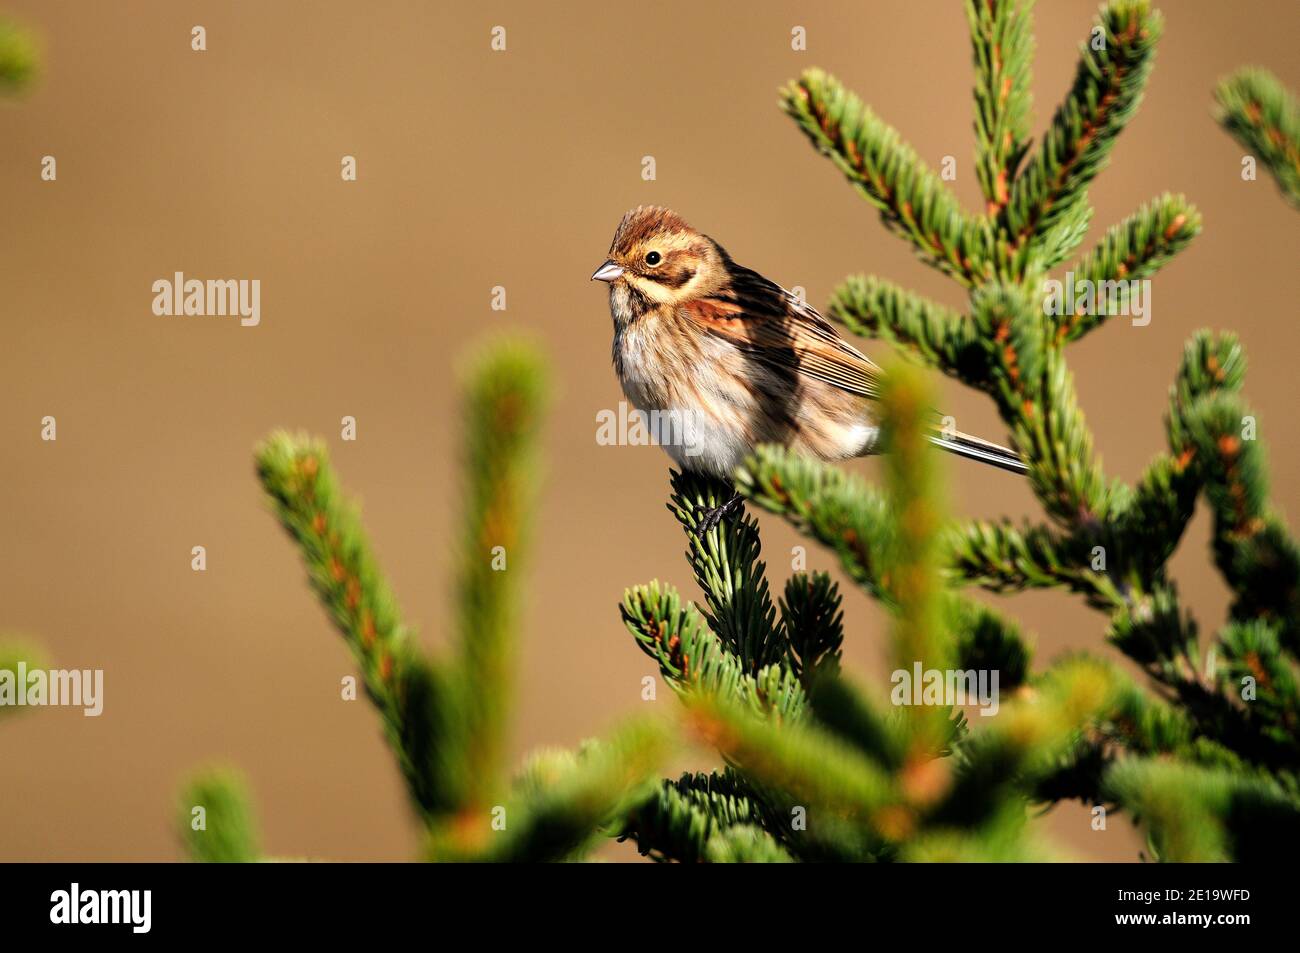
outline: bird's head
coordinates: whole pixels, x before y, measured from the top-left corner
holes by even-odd
[[[672,211],[661,207],[640,206],[625,215],[616,230],[607,259],[591,277],[611,284],[611,293],[622,290],[638,293],[641,298],[658,305],[681,303],[712,294],[726,281],[726,253],[709,237],[697,231]]]

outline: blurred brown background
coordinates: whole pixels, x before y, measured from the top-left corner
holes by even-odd
[[[0,722],[0,859],[166,859],[180,856],[171,828],[177,787],[190,768],[215,758],[235,762],[250,776],[267,848],[275,854],[343,859],[410,859],[417,831],[372,709],[338,699],[350,658],[309,592],[296,554],[266,511],[250,468],[253,442],[278,425],[328,436],[344,483],[364,499],[367,524],[408,618],[431,647],[448,639],[449,535],[456,525],[457,359],[486,333],[528,328],[554,358],[559,391],[546,442],[548,470],[519,665],[515,750],[575,742],[642,706],[639,679],[653,670],[618,622],[623,587],[661,576],[695,597],[678,526],[665,511],[667,463],[659,449],[597,446],[595,413],[618,405],[604,288],[588,282],[623,211],[639,203],[666,203],[724,243],[738,259],[822,303],[841,277],[870,270],[959,307],[959,288],[915,260],[776,108],[776,87],[809,65],[834,71],[898,128],[932,166],[956,155],[959,197],[976,208],[968,31],[959,2],[638,4],[183,3],[63,4],[7,0],[2,10],[40,32],[45,74],[25,97],[0,103],[0,293],[2,345],[0,627],[32,636],[56,666],[105,669],[105,714],[47,708]],[[1110,473],[1131,481],[1163,443],[1161,416],[1184,339],[1199,326],[1237,329],[1251,353],[1247,390],[1272,453],[1274,497],[1293,517],[1299,462],[1294,404],[1298,219],[1267,178],[1240,180],[1241,149],[1211,122],[1213,83],[1236,65],[1259,62],[1300,88],[1295,3],[1164,2],[1167,27],[1145,103],[1091,192],[1099,232],[1162,190],[1186,192],[1205,213],[1206,232],[1155,280],[1151,326],[1116,320],[1070,351],[1085,407]],[[235,319],[153,316],[151,282],[180,270],[193,277],[261,279],[262,326],[242,329]],[[1095,2],[1040,3],[1034,88],[1039,132],[1069,84]],[[1074,598],[1049,592],[1006,601],[1038,639],[1040,663],[1070,649],[1103,647],[1104,620]],[[1026,484],[960,462],[950,469],[956,508],[971,515],[1039,516]],[[1220,623],[1227,599],[1207,556],[1208,522],[1200,515],[1175,559],[1176,578],[1205,630]],[[1043,828],[1081,858],[1135,858],[1140,842],[1123,822],[1091,834],[1082,808],[1058,808]],[[881,614],[862,594],[847,592],[848,668],[883,690]],[[945,408],[975,433],[1004,437],[986,400],[945,383]],[[782,580],[798,536],[764,518],[769,571]],[[359,441],[338,440],[342,415],[357,416]],[[358,157],[359,181],[340,181],[342,155]],[[57,443],[38,439],[43,415],[58,417]],[[209,570],[190,571],[191,546],[207,546]],[[790,51],[791,26],[807,27],[808,52]],[[489,30],[507,27],[508,52],[490,52]],[[508,288],[508,312],[489,310],[492,286]],[[44,154],[58,158],[58,182],[39,180]],[[192,25],[206,26],[208,52],[190,51]],[[641,156],[656,157],[658,181],[640,180]],[[830,556],[812,548],[809,568],[832,568]]]

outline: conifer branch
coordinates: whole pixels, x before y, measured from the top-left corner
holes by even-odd
[[[724,828],[712,836],[706,846],[704,860],[710,863],[792,863],[794,859],[787,850],[765,831],[753,825],[736,825]]]
[[[708,610],[704,619],[728,650],[735,655],[750,674],[770,664],[784,661],[784,649],[777,630],[776,610],[768,588],[756,520],[743,512],[733,520],[722,521],[701,539],[698,530],[700,513],[723,504],[733,493],[725,482],[688,472],[671,473],[672,493],[669,508],[682,526],[688,541],[687,557],[705,597]]]
[[[874,597],[886,600],[890,597],[880,578],[881,548],[887,535],[888,507],[883,495],[854,476],[775,446],[761,447],[734,475],[736,487],[748,500],[787,519],[795,528],[829,547],[836,552],[845,571]]]
[[[571,859],[641,799],[669,744],[663,727],[634,721],[606,741],[589,743],[579,754],[551,753],[537,757],[511,790],[502,783],[501,764],[511,656],[518,622],[519,567],[526,563],[528,518],[536,482],[535,449],[546,392],[542,361],[528,346],[506,341],[484,351],[469,370],[464,389],[466,487],[457,592],[460,644],[447,660],[430,659],[413,644],[367,540],[355,507],[343,497],[322,442],[276,433],[257,450],[257,471],[279,518],[300,549],[311,583],[361,667],[369,696],[379,710],[409,790],[427,828],[427,857],[436,860],[523,861]]]
[[[739,828],[738,833],[753,843],[753,850],[764,853],[784,852],[763,829],[763,812],[752,792],[740,776],[729,768],[719,774],[688,773],[675,780],[665,780],[639,805],[630,812],[618,834],[620,840],[631,839],[641,853],[656,860],[694,863],[711,861],[721,845],[714,846],[716,837],[732,828]],[[727,851],[739,852],[739,845],[728,842]]]
[[[841,676],[817,678],[810,693],[810,703],[817,725],[853,747],[869,760],[893,773],[904,767],[908,754],[908,735],[896,710],[886,712],[872,697]],[[960,732],[954,729],[952,741]]]
[[[1050,312],[1038,283],[1079,247],[1093,217],[1086,192],[1140,101],[1162,25],[1146,0],[1116,0],[1103,7],[1074,82],[1039,149],[1025,164],[1029,103],[1029,3],[972,0],[966,5],[975,61],[979,177],[989,215],[971,218],[889,127],[837,82],[815,69],[785,89],[783,104],[813,143],[925,258],[971,290],[969,318],[875,278],[850,278],[835,294],[827,313],[855,333],[879,337],[993,397],[1051,524],[1016,527],[1001,521],[950,526],[941,520],[919,427],[925,403],[903,370],[886,376],[882,407],[890,477],[889,493],[779,448],[760,448],[733,476],[741,494],[834,550],[850,576],[892,611],[894,662],[997,671],[1010,698],[993,724],[976,730],[951,709],[880,711],[830,667],[809,673],[808,657],[834,658],[842,637],[837,598],[804,575],[792,579],[775,620],[762,600],[757,636],[697,637],[709,627],[651,589],[639,594],[624,618],[682,692],[698,730],[717,747],[754,796],[755,817],[725,829],[753,856],[762,854],[746,828],[765,829],[779,849],[798,859],[1021,859],[1042,856],[1024,836],[1024,803],[1076,797],[1129,809],[1151,825],[1161,856],[1237,857],[1240,832],[1262,817],[1288,831],[1299,819],[1297,755],[1300,551],[1267,499],[1266,472],[1253,418],[1239,394],[1245,362],[1235,338],[1197,334],[1186,348],[1166,418],[1169,451],[1157,454],[1135,487],[1106,478],[1080,407],[1064,349],[1105,318]],[[1108,640],[1149,676],[1146,690],[1091,659],[1071,659],[1033,675],[1026,639],[997,613],[939,587],[946,579],[1001,591],[1058,586],[1109,614]],[[1200,231],[1200,214],[1181,196],[1163,195],[1109,231],[1073,268],[1070,291],[1118,282],[1148,279]],[[1231,620],[1203,658],[1195,623],[1180,605],[1166,566],[1203,492],[1213,513],[1215,560],[1234,592]],[[804,692],[795,720],[767,701],[782,689],[754,689],[745,681],[756,646]],[[682,631],[698,656],[724,658],[726,678],[689,678],[666,646]],[[691,830],[690,857],[703,858],[716,836],[700,834],[727,812],[700,799],[681,815]],[[691,557],[707,600],[720,585],[722,552]],[[795,835],[784,826],[784,811],[812,810],[821,833]],[[1217,825],[1206,846],[1187,833],[1187,818]],[[815,611],[792,607],[815,594]]]
[[[993,366],[994,393],[1005,421],[1011,426],[1015,445],[1027,458],[1031,486],[1049,514],[1070,530],[1092,532],[1125,502],[1124,491],[1107,480],[1093,451],[1092,437],[1078,404],[1072,378],[1060,351],[1047,345],[1045,317],[1030,305],[1024,291],[1014,286],[991,284],[972,296],[973,314],[983,336],[995,344]]]
[[[1279,517],[1268,508],[1268,474],[1262,444],[1252,436],[1247,440],[1246,427],[1254,418],[1236,394],[1218,393],[1201,397],[1187,415],[1185,420],[1205,482],[1206,496],[1214,516],[1214,550],[1217,566],[1234,593],[1233,618],[1242,621],[1258,617],[1278,626],[1283,643],[1300,655],[1300,550]]]
[[[1239,692],[1248,683],[1254,690],[1254,695],[1247,707],[1247,716],[1251,726],[1276,753],[1278,760],[1295,764],[1300,758],[1300,689],[1297,685],[1297,671],[1294,657],[1288,658],[1279,640],[1277,629],[1259,618],[1248,621],[1229,623],[1220,633],[1218,643],[1222,653],[1224,665],[1223,679],[1226,685]]]
[[[710,696],[692,695],[687,700],[692,726],[700,736],[746,774],[786,793],[794,802],[818,805],[855,825],[870,827],[901,800],[889,776],[845,743],[814,726],[802,723],[784,723],[759,718],[747,709]]]
[[[405,660],[409,634],[401,619],[394,597],[373,553],[355,506],[346,499],[336,479],[324,444],[307,436],[276,432],[256,449],[256,471],[282,525],[298,545],[311,584],[361,669],[366,690],[380,711],[393,739],[401,723],[398,664]]]
[[[247,784],[238,773],[228,769],[210,769],[193,777],[179,796],[177,826],[188,854],[193,861],[211,863],[244,863],[260,860],[252,809],[246,792]]]
[[[653,776],[669,753],[671,740],[666,726],[647,720],[635,720],[619,728],[603,741],[586,743],[578,752],[545,752],[533,758],[519,776],[509,797],[491,813],[463,814],[440,820],[431,826],[426,849],[429,861],[446,862],[540,863],[579,859],[600,834],[616,828],[623,817],[649,795]]]
[[[1283,856],[1300,846],[1300,803],[1271,782],[1256,776],[1241,776],[1230,771],[1166,760],[1130,759],[1112,766],[1104,779],[1108,795],[1126,807],[1149,831],[1150,843],[1157,860],[1174,862],[1258,861]]]
[[[943,799],[936,803],[929,822],[940,827],[959,826],[963,827],[1000,826],[1006,795],[1019,788],[1034,789],[1053,776],[1074,751],[1083,730],[1100,722],[1115,708],[1122,684],[1108,667],[1084,656],[1060,661],[1034,680],[1034,691],[1016,695],[989,727],[960,748],[955,776]]]
[[[1163,580],[1165,564],[1172,554],[1192,516],[1195,501],[1203,486],[1203,476],[1197,462],[1189,416],[1201,397],[1217,392],[1236,393],[1242,385],[1246,363],[1244,352],[1234,335],[1199,331],[1187,342],[1171,392],[1165,420],[1169,451],[1152,461],[1135,487],[1128,506],[1118,518],[1118,535],[1126,552],[1135,556],[1135,569],[1148,579]]]
[[[879,210],[883,221],[893,232],[912,242],[920,258],[968,286],[978,283],[985,272],[993,238],[984,223],[967,214],[944,183],[929,169],[893,128],[878,118],[860,99],[823,71],[809,70],[782,90],[783,108],[800,126],[816,148],[831,159],[860,194]]]
[[[927,364],[976,388],[987,387],[988,361],[985,347],[972,323],[954,311],[873,276],[851,276],[836,289],[827,310],[827,316],[859,335],[886,340],[905,352],[914,355]]]
[[[933,856],[927,848],[937,833],[941,844],[954,835],[967,849],[985,851],[988,856],[1025,859],[1030,846],[1023,841],[1024,811],[1011,806],[1024,790],[1035,790],[1053,782],[1075,751],[1082,732],[1099,721],[1113,707],[1120,685],[1105,666],[1084,658],[1061,661],[1035,680],[1033,692],[1018,693],[988,729],[969,736],[958,749],[951,779],[926,814],[926,830],[904,849],[903,859],[926,859]]]
[[[38,58],[35,41],[31,34],[11,21],[0,19],[0,90],[11,93],[20,91],[30,84],[37,71],[38,65]]]
[[[786,585],[784,595],[779,602],[782,630],[788,643],[787,664],[805,687],[821,676],[838,672],[844,635],[840,596],[837,585],[826,572],[809,574],[800,572],[791,576]]]
[[[1172,588],[1161,586],[1149,593],[1134,597],[1113,615],[1107,635],[1108,640],[1145,669],[1155,679],[1177,689],[1184,682],[1200,683],[1196,627],[1190,618],[1185,615]]]
[[[1000,676],[999,689],[1004,692],[1013,692],[1029,680],[1032,651],[1017,626],[984,605],[963,600],[954,600],[955,638],[952,651],[954,656],[953,664],[956,669],[978,671],[998,671]]]
[[[996,216],[1009,200],[1009,186],[1028,147],[1032,109],[1031,70],[1034,44],[1031,28],[1033,0],[967,0],[965,7],[970,29],[976,74],[975,97],[976,112],[975,127],[977,138],[976,164],[977,174],[990,216]]]
[[[20,663],[25,666],[26,672],[45,668],[42,655],[38,650],[18,641],[8,641],[9,636],[5,635],[6,641],[0,645],[0,672],[7,672],[14,685],[18,684]],[[0,704],[0,719],[27,710],[27,707],[13,704]]]
[[[1089,804],[1100,804],[1110,800],[1104,782],[1106,771],[1121,757],[1136,755],[1162,756],[1214,767],[1224,767],[1243,772],[1248,768],[1234,753],[1201,732],[1219,731],[1221,726],[1209,722],[1199,724],[1191,718],[1187,708],[1153,697],[1112,666],[1107,675],[1113,685],[1112,702],[1108,709],[1098,712],[1094,722],[1050,769],[1035,780],[1035,799],[1048,804],[1063,800],[1077,799]]]
[[[1284,197],[1295,207],[1300,208],[1300,111],[1295,98],[1272,73],[1261,68],[1243,68],[1222,81],[1216,89],[1216,118],[1242,146],[1253,153],[1268,167]]]
[[[1075,287],[1071,300],[1078,301],[1095,291],[1097,305],[1090,309],[1075,308],[1074,312],[1056,316],[1055,340],[1058,346],[1076,340],[1103,323],[1110,317],[1112,299],[1118,306],[1113,313],[1127,313],[1130,286],[1128,282],[1149,279],[1169,260],[1189,244],[1202,228],[1201,214],[1184,197],[1166,194],[1140,208],[1137,212],[1109,230],[1097,246],[1070,269]]]
[[[893,531],[890,498],[842,469],[802,457],[777,446],[762,446],[734,474],[736,487],[747,499],[786,519],[793,527],[837,552],[842,568],[874,598],[896,611],[898,603],[884,568]],[[952,558],[959,572],[974,572],[971,554],[955,548],[960,535],[945,530],[943,534],[954,546]],[[959,598],[951,609],[959,620],[979,620],[983,626],[996,616],[989,610],[979,617]],[[1019,640],[1012,627],[998,619],[996,624],[1008,640]],[[988,588],[1001,589],[1001,585],[993,584]],[[970,581],[987,581],[977,576]]]
[[[711,631],[693,604],[682,604],[676,589],[657,582],[627,590],[620,609],[623,622],[642,650],[659,664],[661,675],[677,693],[694,692],[739,700],[763,711],[773,708],[785,717],[797,717],[807,702],[797,675],[783,664],[773,664],[754,672]]]
[[[1286,755],[1232,697],[1232,686],[1226,682],[1223,672],[1212,675],[1200,655],[1195,622],[1181,609],[1172,587],[1163,583],[1148,593],[1135,593],[1112,617],[1107,636],[1110,642],[1138,663],[1171,700],[1176,701],[1194,733],[1190,744],[1184,743],[1172,750],[1185,759],[1216,764],[1250,762],[1275,768]],[[1127,738],[1128,745],[1137,751],[1152,750],[1150,745],[1142,746],[1136,738]]]
[[[1046,274],[1061,263],[1081,245],[1090,227],[1095,212],[1084,195],[1084,199],[1072,205],[1067,212],[1036,241],[1025,244],[1003,262],[1002,276]]]
[[[924,668],[944,670],[951,667],[951,642],[944,637],[945,609],[950,604],[941,588],[940,565],[944,557],[940,535],[944,510],[943,490],[933,458],[938,452],[928,440],[927,429],[933,404],[915,368],[897,363],[885,374],[881,389],[881,442],[888,451],[885,460],[893,529],[888,538],[889,579],[899,609],[892,617],[892,658],[897,669],[906,669],[919,662]],[[927,753],[941,750],[948,713],[937,707],[912,705],[904,709],[909,718],[914,752]]]
[[[520,588],[527,559],[529,524],[537,484],[536,444],[546,404],[546,380],[539,356],[529,347],[515,342],[502,342],[479,356],[464,378],[465,447],[463,473],[467,476],[457,591],[461,683],[475,686],[474,691],[462,694],[466,761],[476,768],[468,774],[467,803],[483,806],[500,781],[493,772],[504,763],[506,706],[512,689],[511,664],[519,621]]]
[[[1111,0],[1100,12],[1092,38],[1083,44],[1073,87],[1057,111],[1039,147],[1012,186],[1010,198],[1001,215],[1000,223],[1010,237],[1012,254],[1032,238],[1044,236],[1075,204],[1084,201],[1087,186],[1107,162],[1116,138],[1131,119],[1140,102],[1162,28],[1162,17],[1151,10],[1148,0]]]
[[[1161,582],[1165,577],[1165,567],[1182,537],[1191,518],[1200,484],[1194,473],[1170,454],[1160,454],[1149,464],[1135,486],[1127,504],[1116,515],[1114,522],[1114,543],[1118,556],[1121,552],[1129,561],[1128,569],[1146,579]]]
[[[957,579],[978,585],[992,592],[1011,592],[1034,588],[1064,587],[1076,592],[1092,595],[1105,585],[1071,549],[1070,541],[1053,534],[1048,528],[1036,526],[1015,527],[1006,521],[985,521],[975,520],[950,527],[947,538],[951,566]]]

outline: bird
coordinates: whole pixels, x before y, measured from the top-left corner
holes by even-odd
[[[761,444],[778,444],[823,461],[837,461],[882,452],[877,408],[882,370],[849,342],[815,308],[760,273],[737,263],[720,244],[691,226],[671,209],[642,205],[625,213],[617,227],[606,259],[591,277],[607,284],[613,328],[612,364],[626,398],[637,410],[659,424],[658,441],[679,467],[729,481],[736,467]],[[956,455],[1016,473],[1027,473],[1027,465],[1014,450],[939,425],[937,413],[929,440]],[[739,492],[721,504],[701,512],[697,526],[702,535],[742,504]]]

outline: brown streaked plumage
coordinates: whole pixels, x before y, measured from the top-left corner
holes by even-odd
[[[680,466],[726,478],[757,444],[778,443],[826,461],[873,453],[879,447],[873,400],[878,396],[879,368],[849,343],[817,311],[760,274],[736,263],[719,244],[696,230],[669,209],[643,206],[626,213],[615,232],[608,259],[592,277],[607,281],[614,328],[613,365],[628,400],[643,413],[657,412],[679,425],[675,439],[659,440]],[[1026,469],[1015,452],[963,434],[934,437],[936,443],[955,453],[1018,472]]]

